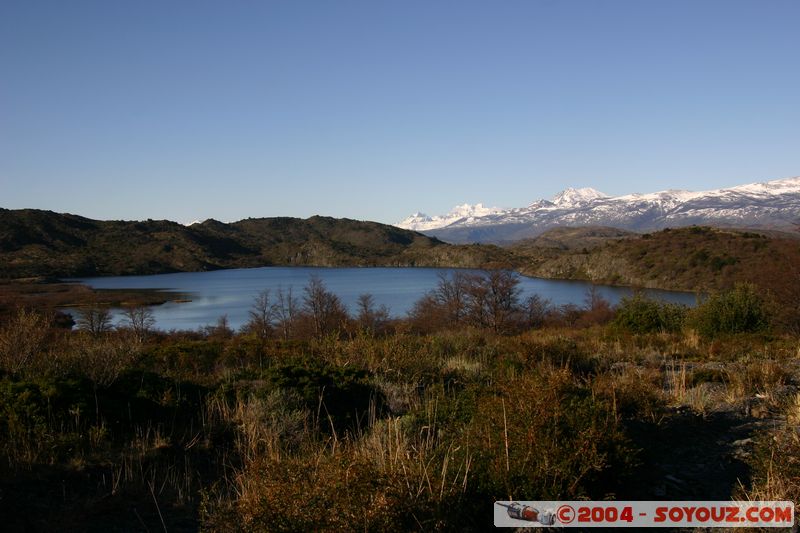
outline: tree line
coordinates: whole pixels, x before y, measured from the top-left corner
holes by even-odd
[[[730,333],[764,331],[770,328],[775,310],[769,299],[752,285],[740,284],[730,290],[712,294],[702,298],[694,309],[652,298],[640,291],[612,306],[593,286],[587,291],[583,305],[569,304],[558,306],[536,294],[523,298],[518,274],[507,270],[455,271],[440,274],[436,286],[419,299],[405,317],[393,317],[386,305],[378,305],[371,294],[360,294],[352,314],[338,295],[328,289],[321,278],[313,274],[300,293],[291,288],[265,289],[255,296],[241,332],[265,342],[270,339],[292,340],[361,333],[381,335],[399,332],[430,333],[449,329],[476,328],[500,334],[511,334],[539,327],[584,327],[610,323],[619,329],[635,333],[656,331],[675,332],[688,327],[708,336]],[[144,305],[124,308],[117,329],[127,330],[141,343],[156,324],[151,310]],[[77,311],[76,328],[96,336],[113,329],[111,312],[107,307],[90,306]],[[217,323],[203,328],[204,334],[230,337],[235,333],[230,327],[225,315]]]

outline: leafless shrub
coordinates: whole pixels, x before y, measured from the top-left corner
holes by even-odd
[[[97,337],[93,337],[89,335],[79,335],[75,337],[74,354],[78,368],[99,387],[108,387],[116,381],[123,371],[131,367],[140,354],[139,344],[127,334],[119,333]]]
[[[552,310],[552,303],[548,300],[543,298],[537,294],[527,297],[523,306],[523,311],[528,327],[535,328],[539,328],[543,326],[548,316]]]
[[[385,329],[389,320],[389,310],[384,304],[376,308],[372,294],[363,294],[359,296],[357,304],[358,310],[357,321],[359,326],[364,330],[371,333],[382,333]]]
[[[253,334],[262,342],[273,336],[275,318],[277,314],[276,306],[271,302],[269,289],[265,289],[256,296],[249,312],[249,320],[244,326],[245,331]]]
[[[453,272],[450,276],[440,275],[437,287],[417,301],[409,316],[411,322],[417,330],[427,332],[464,325],[490,329],[499,333],[509,332],[520,328],[526,321],[526,310],[519,302],[519,281],[515,273],[504,270],[489,270],[477,273]]]
[[[78,317],[76,323],[79,330],[87,332],[94,336],[98,336],[111,330],[112,328],[112,318],[110,310],[106,307],[95,304],[77,311]]]
[[[209,325],[202,328],[202,332],[211,339],[226,340],[231,339],[234,335],[234,330],[230,327],[227,315],[221,315],[214,325]]]
[[[313,332],[316,337],[322,337],[342,330],[347,321],[347,311],[338,296],[327,290],[322,280],[317,275],[312,275],[307,286],[304,288],[303,311],[312,324]]]
[[[47,346],[47,338],[51,323],[51,317],[35,311],[20,308],[0,330],[0,367],[13,374],[20,373],[32,365],[43,356]]]
[[[152,311],[149,307],[141,305],[127,307],[123,312],[123,324],[129,328],[133,333],[138,342],[144,342],[155,324],[155,320]]]
[[[274,317],[278,328],[284,340],[288,340],[293,333],[295,322],[297,318],[299,305],[297,298],[293,295],[292,288],[290,287],[285,291],[280,287],[276,294],[276,300],[273,309]]]

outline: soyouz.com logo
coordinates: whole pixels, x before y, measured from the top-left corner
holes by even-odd
[[[494,526],[499,527],[725,527],[766,527],[785,528],[794,525],[794,503],[790,501],[496,501],[494,507]]]

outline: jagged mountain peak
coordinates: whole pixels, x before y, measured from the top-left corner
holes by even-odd
[[[800,176],[764,182],[759,182],[733,187],[726,190],[739,193],[762,194],[781,194],[787,192],[800,192]]]
[[[571,206],[585,204],[595,200],[609,197],[606,194],[592,188],[586,187],[584,188],[569,188],[565,189],[553,197],[552,202],[553,204],[566,207]]]
[[[483,203],[473,204],[464,203],[456,206],[447,214],[454,216],[483,216],[501,211],[501,208],[491,207],[486,207]]]
[[[417,231],[423,231],[429,229],[445,227],[458,222],[470,222],[483,217],[503,212],[505,210],[494,207],[486,207],[482,203],[474,204],[465,203],[456,206],[445,215],[429,216],[420,212],[415,213],[395,225],[405,229],[411,229]]]
[[[399,223],[399,227],[421,231],[449,242],[505,242],[534,237],[552,227],[565,226],[608,226],[635,231],[649,231],[663,228],[702,224],[724,226],[797,230],[800,226],[800,176],[719,189],[696,192],[672,189],[649,193],[635,193],[613,197],[591,188],[568,188],[558,194],[551,200],[540,200],[525,207],[508,209],[486,208],[481,204],[458,206],[446,215],[421,218],[410,217]]]

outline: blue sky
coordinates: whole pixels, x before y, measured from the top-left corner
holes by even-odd
[[[569,186],[590,186],[611,194],[678,188],[697,190],[800,175],[800,1],[610,1],[333,1],[149,2],[4,0],[0,5],[0,207],[34,207],[105,219],[237,220],[245,217],[326,215],[394,222],[419,209],[434,215],[466,201],[508,207],[525,205]]]

